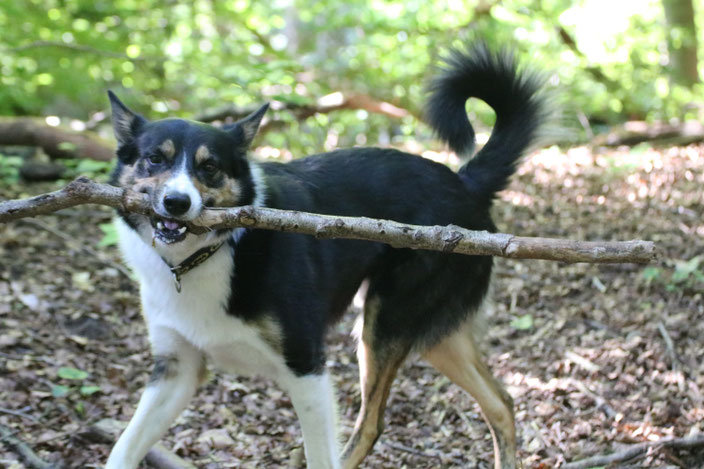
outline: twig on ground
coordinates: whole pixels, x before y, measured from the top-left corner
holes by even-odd
[[[608,404],[604,398],[599,395],[588,388],[584,383],[579,380],[572,380],[572,384],[584,394],[585,394],[595,401],[597,408],[603,411],[605,415],[609,418],[614,418],[617,412]]]
[[[612,263],[619,262],[647,263],[655,257],[655,245],[651,242],[638,240],[619,242],[587,242],[559,239],[520,237],[507,234],[468,230],[457,226],[422,226],[406,224],[385,220],[322,215],[260,207],[245,206],[227,209],[205,209],[188,227],[193,233],[202,233],[214,229],[240,227],[264,229],[313,235],[319,238],[346,238],[386,243],[398,248],[427,249],[471,255],[487,255],[521,259],[541,259],[571,262]],[[78,178],[60,190],[28,199],[0,202],[0,223],[53,212],[60,209],[88,203],[95,203],[109,206],[122,210],[151,215],[152,211],[147,195],[129,192],[119,188],[94,182],[86,178]]]
[[[570,351],[566,351],[565,354],[566,358],[570,360],[582,368],[589,372],[594,373],[600,371],[601,367],[588,359],[581,356],[574,352]]]
[[[4,425],[0,424],[0,443],[3,443],[9,446],[13,451],[17,453],[27,466],[33,469],[58,469],[62,466],[59,464],[53,464],[45,461],[38,456],[36,454],[27,444],[15,436],[16,431]]]
[[[656,450],[663,447],[677,449],[691,449],[704,447],[704,433],[699,433],[688,437],[680,438],[670,438],[657,441],[652,441],[636,444],[611,454],[594,456],[589,458],[563,465],[561,469],[583,469],[628,461],[640,457],[644,456],[649,449]]]
[[[464,424],[468,433],[472,428],[472,424],[468,417],[466,415],[464,411],[457,405],[452,405],[452,407]]]
[[[27,359],[27,360],[36,361],[42,362],[51,365],[56,366],[56,362],[44,357],[27,354],[19,355],[9,354],[4,352],[0,352],[0,356],[10,359],[15,360],[21,361]]]
[[[674,344],[663,322],[659,321],[657,326],[660,333],[665,343],[666,347],[672,363],[671,364],[672,369],[675,370],[679,367],[680,361],[678,357],[674,348]]]
[[[148,452],[145,459],[151,466],[157,469],[196,469],[194,465],[186,461],[167,449],[160,443],[156,443]],[[118,435],[125,427],[125,423],[112,419],[103,419],[88,428],[86,435],[106,443],[113,443],[116,439]]]
[[[442,455],[434,451],[422,451],[397,443],[385,441],[381,443],[381,444],[390,448],[410,453],[420,457],[440,460],[444,462],[448,461],[455,465],[457,465],[461,467],[466,465],[466,462],[447,456]]]
[[[13,415],[24,418],[33,422],[38,423],[39,421],[37,418],[24,412],[16,410],[11,409],[3,408],[0,407],[0,413],[4,413],[6,414]]]

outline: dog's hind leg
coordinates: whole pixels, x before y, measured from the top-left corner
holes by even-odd
[[[516,465],[516,446],[515,425],[512,399],[502,386],[492,375],[482,359],[475,342],[471,329],[473,321],[470,319],[460,328],[437,344],[426,350],[423,355],[432,365],[465,390],[477,400],[483,415],[489,426],[493,438],[496,469],[514,469]]]
[[[165,328],[154,328],[150,333],[155,362],[152,376],[143,393],[136,411],[129,424],[112,450],[106,465],[106,469],[135,469],[151,447],[165,432],[173,421],[185,407],[195,392],[200,380],[205,376],[205,365],[202,353],[175,332]]]
[[[400,344],[382,344],[374,337],[373,325],[376,311],[375,302],[367,302],[365,309],[364,320],[357,351],[360,375],[361,395],[361,406],[353,432],[343,450],[342,454],[343,468],[347,469],[356,468],[370,451],[377,440],[383,429],[383,414],[389,394],[390,388],[399,367],[403,362],[409,352],[409,348]]]

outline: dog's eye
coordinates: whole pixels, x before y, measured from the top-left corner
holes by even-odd
[[[201,170],[210,175],[217,173],[219,169],[216,164],[211,161],[205,161],[200,167]]]
[[[150,163],[156,165],[160,164],[164,162],[164,156],[158,153],[152,153],[154,154],[150,154],[147,158]]]

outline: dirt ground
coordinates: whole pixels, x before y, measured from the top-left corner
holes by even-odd
[[[501,231],[520,235],[592,240],[648,239],[656,242],[661,256],[652,266],[568,264],[554,262],[496,260],[495,314],[490,318],[485,351],[490,365],[514,398],[520,450],[524,468],[551,468],[592,455],[613,452],[637,443],[691,435],[704,430],[704,145],[684,148],[593,150],[584,147],[567,150],[550,149],[531,155],[495,206],[495,217]],[[120,269],[117,249],[98,245],[103,236],[99,225],[110,221],[111,210],[92,206],[65,210],[54,216],[0,225],[0,422],[41,458],[71,468],[102,467],[111,445],[95,441],[87,431],[91,424],[106,417],[127,421],[132,414],[151,365],[135,284]],[[162,440],[167,447],[202,468],[285,468],[303,444],[290,399],[273,384],[264,380],[215,375]],[[492,440],[473,400],[415,356],[402,369],[391,392],[384,432],[363,468],[492,468]],[[329,335],[329,366],[337,384],[342,434],[348,435],[360,401],[351,327],[356,314],[353,310]],[[704,447],[683,451],[656,447],[640,458],[611,467],[704,467]],[[15,198],[54,189],[53,185],[0,185],[0,198]],[[0,436],[0,467],[25,468],[14,447]]]

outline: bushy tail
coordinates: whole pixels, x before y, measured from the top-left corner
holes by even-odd
[[[492,52],[486,44],[480,43],[465,50],[452,50],[439,76],[429,84],[430,96],[426,109],[426,117],[429,124],[457,155],[469,157],[473,153],[475,134],[466,114],[465,103],[471,97],[481,99],[493,108],[497,116],[495,126],[488,142],[474,157],[461,167],[458,174],[477,201],[490,206],[495,194],[506,187],[521,155],[536,142],[540,125],[545,115],[545,105],[539,94],[541,82],[536,75],[518,71],[514,56],[509,51]]]

